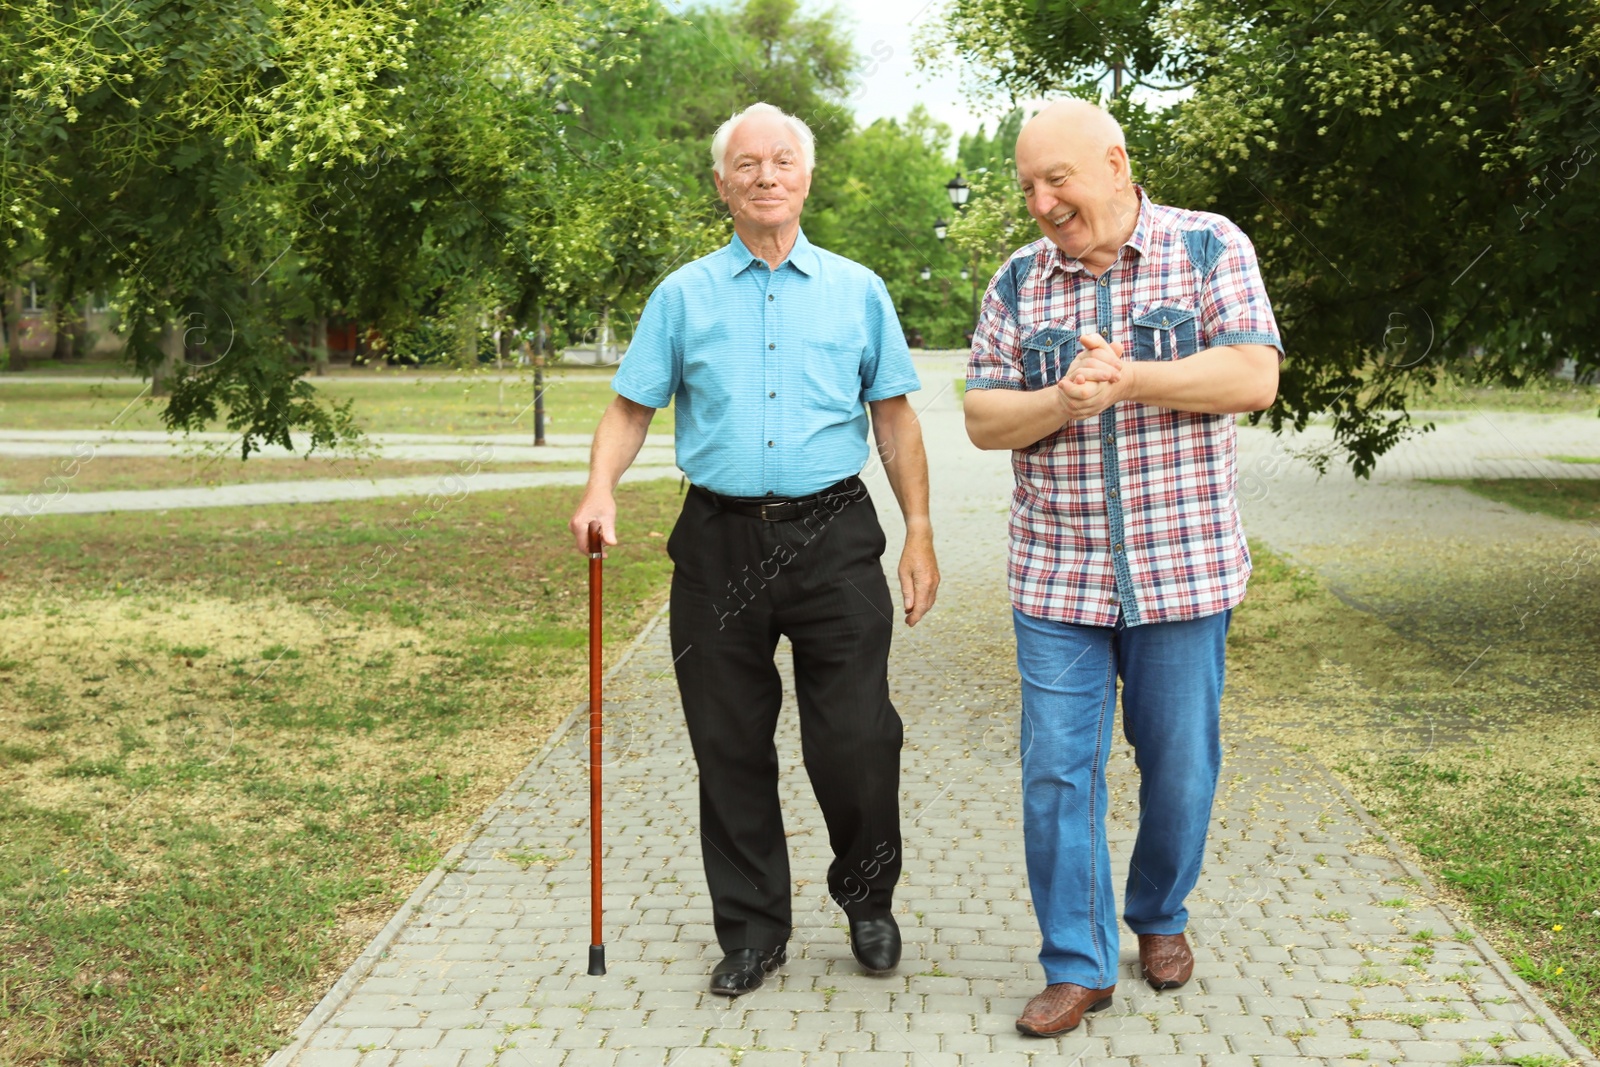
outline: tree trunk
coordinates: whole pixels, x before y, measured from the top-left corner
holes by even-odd
[[[3,329],[7,360],[7,369],[12,372],[20,372],[26,369],[26,362],[21,346],[21,321],[22,295],[21,288],[7,283],[0,292],[0,329]]]
[[[313,334],[311,347],[316,377],[325,375],[329,359],[329,353],[327,341],[328,331],[328,323],[326,315],[314,317],[310,325]]]
[[[88,325],[88,317],[90,304],[90,300],[85,300],[82,307],[73,317],[69,328],[72,335],[72,344],[73,358],[80,361],[87,359],[91,353],[91,337]]]
[[[163,329],[160,344],[162,351],[162,357],[152,369],[151,380],[151,395],[156,396],[168,395],[170,388],[169,382],[178,365],[182,363],[185,352],[185,331],[181,324],[170,324]]]
[[[58,361],[65,362],[73,359],[75,335],[73,328],[79,313],[70,305],[57,303],[52,306],[53,328],[53,349],[52,358]]]

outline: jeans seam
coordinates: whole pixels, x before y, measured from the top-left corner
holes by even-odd
[[[1090,870],[1089,891],[1089,929],[1091,941],[1095,949],[1098,988],[1105,988],[1104,946],[1099,936],[1097,887],[1098,883],[1098,784],[1101,757],[1104,747],[1105,719],[1109,694],[1114,684],[1115,672],[1115,656],[1109,658],[1106,684],[1102,696],[1101,710],[1097,718],[1096,741],[1088,800],[1088,809]]]

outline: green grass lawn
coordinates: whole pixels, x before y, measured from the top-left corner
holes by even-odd
[[[1445,371],[1433,386],[1425,387],[1416,386],[1407,391],[1407,408],[1414,411],[1439,411],[1474,410],[1543,413],[1567,412],[1592,414],[1600,409],[1600,386],[1584,385],[1548,378],[1538,378],[1517,389],[1472,384],[1459,376]]]
[[[1478,479],[1474,480],[1440,480],[1440,484],[1456,485],[1489,499],[1528,511],[1586,523],[1600,522],[1600,479]]]
[[[1591,1047],[1600,1047],[1600,660],[1593,651],[1600,646],[1600,561],[1587,523],[1573,522],[1571,536],[1519,548],[1498,545],[1446,555],[1432,543],[1399,545],[1390,557],[1360,557],[1376,576],[1355,591],[1370,611],[1347,606],[1318,577],[1260,549],[1249,595],[1237,613],[1229,639],[1229,710],[1242,728],[1260,730],[1331,767],[1385,826],[1406,844],[1444,894]],[[1468,486],[1494,499],[1578,520],[1598,517],[1600,482],[1487,483]]]
[[[34,519],[0,557],[0,1035],[0,1063],[11,1065],[257,1064],[279,1044],[412,889],[583,698],[586,675],[586,559],[572,549],[564,526],[578,489],[477,493],[428,505],[416,499]],[[607,564],[607,648],[614,658],[662,600],[670,567],[663,547],[679,503],[675,481],[632,484],[620,490],[623,542]]]
[[[379,458],[307,456],[301,457],[254,456],[248,462],[233,453],[189,456],[125,456],[94,455],[92,462],[78,464],[69,481],[72,492],[124,491],[326,479],[354,479],[359,481],[400,477],[447,476],[459,471],[459,463],[447,460],[392,460]],[[5,456],[0,463],[0,494],[52,493],[69,458]],[[567,461],[555,463],[485,462],[481,469],[495,473],[587,470],[586,461]]]
[[[388,370],[308,379],[332,401],[354,399],[357,423],[367,433],[487,434],[525,434],[532,440],[532,372],[522,381],[495,381],[458,376],[448,379],[437,373]],[[161,430],[162,398],[140,397],[145,383],[132,380],[112,383],[55,383],[0,375],[0,428],[29,430],[60,430],[102,428],[116,420],[116,428],[130,430]],[[615,395],[610,388],[610,373],[566,368],[549,372],[545,392],[547,434],[590,434],[604,409]],[[651,432],[671,433],[674,413],[670,407],[656,413]]]

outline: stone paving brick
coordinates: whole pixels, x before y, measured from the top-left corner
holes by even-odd
[[[1225,765],[1203,877],[1190,901],[1197,976],[1185,990],[1156,994],[1139,980],[1133,938],[1125,933],[1116,1006],[1059,1039],[1027,1039],[1014,1030],[1015,1015],[1043,985],[1022,849],[1015,728],[1017,690],[1003,577],[1005,507],[1012,484],[1006,455],[972,451],[962,431],[959,398],[946,392],[924,410],[944,582],[936,610],[914,630],[897,629],[890,669],[891,692],[907,728],[902,763],[905,872],[896,902],[907,949],[898,974],[868,980],[850,958],[842,920],[822,888],[829,857],[825,828],[801,766],[787,652],[778,653],[787,699],[778,734],[785,819],[797,887],[791,957],[777,981],[729,1005],[705,993],[706,976],[718,957],[695,832],[696,788],[663,619],[608,682],[608,721],[617,750],[607,772],[607,976],[585,976],[588,910],[586,748],[580,731],[569,731],[493,818],[339,1009],[270,1067],[360,1067],[361,1043],[376,1055],[458,1057],[446,1067],[480,1067],[499,1039],[518,1042],[499,1067],[721,1067],[740,1057],[743,1067],[1030,1066],[1041,1056],[1068,1064],[1244,1067],[1333,1062],[1365,1050],[1372,1061],[1452,1063],[1491,1036],[1513,1037],[1498,1054],[1567,1056],[1537,1013],[1471,946],[1452,942],[1453,920],[1426,898],[1397,858],[1367,851],[1368,829],[1327,781],[1288,754],[1225,724]],[[1343,535],[1346,511],[1383,522],[1415,521],[1414,494],[1405,478],[1425,468],[1462,476],[1502,461],[1431,457],[1425,446],[1409,442],[1363,486],[1358,509],[1295,464],[1283,465],[1264,501],[1246,507],[1250,535],[1290,553]],[[1137,785],[1130,753],[1120,740],[1110,762],[1109,840],[1120,886],[1137,822]],[[523,872],[496,856],[519,848],[568,855],[545,871]],[[1435,956],[1419,969],[1401,964],[1421,930],[1433,930]],[[872,486],[892,546],[900,533],[889,492],[879,476]],[[1272,439],[1241,428],[1241,463],[1271,454]],[[1528,436],[1549,432],[1537,418],[1504,422]],[[1572,450],[1567,442],[1525,449],[1530,456]],[[1430,1017],[1419,1030],[1385,1015]],[[1566,419],[1563,435],[1600,432]],[[1466,971],[1473,984],[1445,980]]]
[[[358,1067],[362,1055],[359,1051],[351,1050],[315,1049],[302,1052],[298,1061],[304,1067]]]

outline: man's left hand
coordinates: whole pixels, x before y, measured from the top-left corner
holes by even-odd
[[[913,626],[933,607],[940,581],[940,576],[934,550],[931,532],[908,531],[897,573],[901,584],[905,619],[908,626]]]
[[[1127,368],[1123,360],[1123,349],[1121,343],[1107,342],[1098,332],[1089,332],[1080,339],[1082,348],[1058,383],[1068,418],[1077,421],[1095,417],[1123,397],[1126,391]]]

